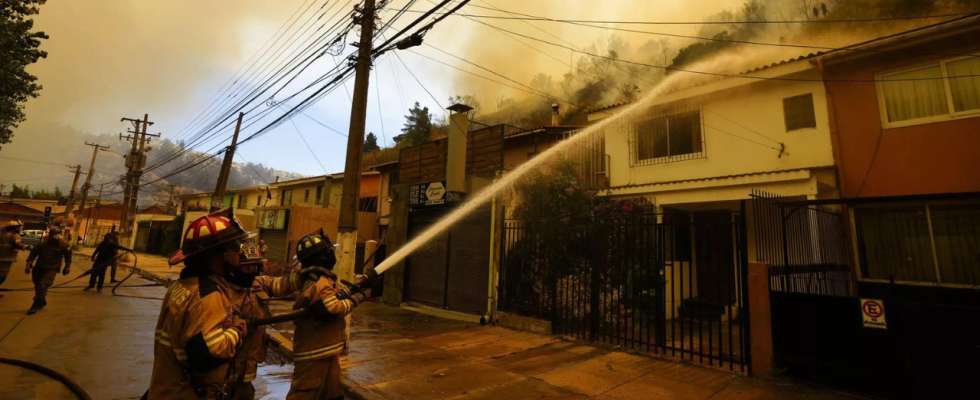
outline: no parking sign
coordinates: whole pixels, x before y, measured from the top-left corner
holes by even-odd
[[[866,328],[887,329],[884,306],[882,300],[868,299],[861,299],[861,308],[863,320],[863,326]]]

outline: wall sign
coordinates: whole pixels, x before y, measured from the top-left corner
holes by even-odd
[[[445,185],[445,181],[437,181],[428,183],[416,184],[409,186],[409,206],[415,208],[420,207],[435,206],[461,202],[464,197],[462,193],[454,192],[447,192]]]
[[[884,306],[882,300],[868,299],[861,299],[861,308],[863,320],[863,326],[866,328],[887,329]]]

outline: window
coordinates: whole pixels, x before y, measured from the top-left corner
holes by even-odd
[[[246,208],[248,207],[247,200],[247,196],[243,195],[239,195],[238,198],[238,204],[237,208],[241,209]]]
[[[309,203],[310,191],[308,188],[306,191],[305,189],[304,199],[304,203]]]
[[[316,190],[316,194],[315,205],[322,205],[323,196],[323,192],[324,186],[317,186]]]
[[[263,194],[262,196],[261,194],[257,196],[256,206],[261,206],[263,203],[262,198],[263,200]]]
[[[791,97],[783,99],[784,117],[787,132],[803,129],[812,128],[816,128],[816,120],[812,93]]]
[[[359,205],[358,210],[361,212],[370,212],[372,213],[377,212],[377,203],[378,197],[363,197],[359,199]]]
[[[634,136],[634,152],[633,157],[634,165],[646,165],[700,158],[704,158],[704,149],[700,108],[692,111],[677,112],[636,122],[633,126]]]
[[[980,266],[975,262],[980,256],[980,249],[976,245],[980,235],[980,208],[977,204],[969,205],[947,205],[905,206],[901,207],[861,208],[854,210],[856,225],[862,276],[869,279],[892,280],[903,282],[919,282],[961,285],[975,285],[980,283]]]
[[[292,198],[293,190],[283,190],[281,193],[281,206],[287,206],[292,205]]]
[[[971,58],[948,60],[898,72],[878,75],[879,102],[885,127],[897,127],[969,117],[980,115],[980,58]]]

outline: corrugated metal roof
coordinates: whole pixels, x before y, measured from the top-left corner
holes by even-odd
[[[679,91],[726,79],[730,79],[734,77],[757,73],[772,68],[800,61],[805,61],[826,54],[825,52],[817,52],[801,56],[775,62],[733,74],[730,76],[721,76],[714,79],[707,80],[690,85],[676,88],[665,93],[669,93]],[[630,104],[633,101],[622,101],[586,111],[586,115]]]
[[[509,133],[505,135],[505,139],[508,139],[527,135],[540,130],[560,130],[562,132],[583,128],[583,126],[575,125],[553,125],[551,126],[540,126]]]

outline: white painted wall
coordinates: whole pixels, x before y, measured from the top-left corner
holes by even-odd
[[[733,85],[734,78],[665,95],[656,105],[667,104],[699,95],[702,112],[702,129],[705,140],[706,158],[631,167],[629,131],[626,124],[613,124],[606,134],[606,152],[611,155],[610,180],[612,188],[658,183],[820,167],[828,167],[834,165],[825,92],[818,70],[801,65],[789,76],[817,80],[813,82],[763,81]],[[780,183],[783,191],[816,196],[816,173],[804,171],[799,173],[767,174],[744,178],[731,178],[689,183],[682,182],[665,185],[614,189],[612,195],[655,194],[659,191],[672,192],[682,197],[670,202],[713,201],[746,198],[751,187],[764,187],[769,183]],[[786,132],[782,99],[812,92],[817,128]],[[775,141],[761,137],[752,130],[785,144],[785,152],[780,158],[778,151],[760,145],[780,147]],[[719,192],[706,198],[706,192],[728,187],[725,192]],[[658,204],[667,204],[663,196],[657,195]]]

